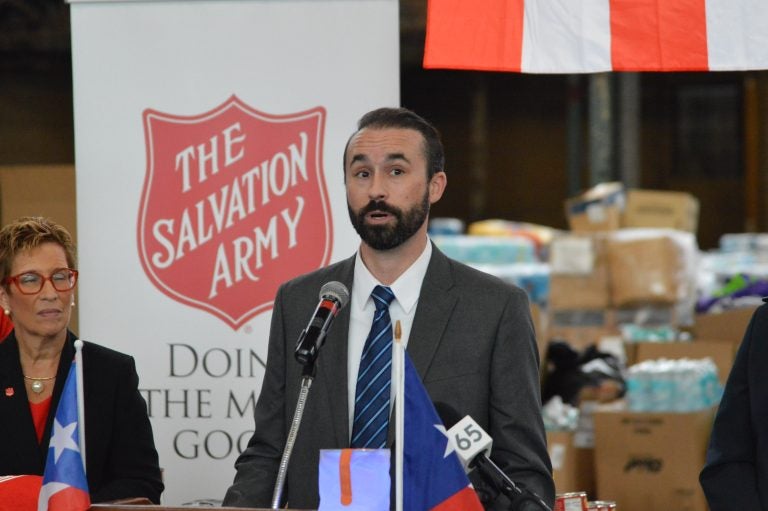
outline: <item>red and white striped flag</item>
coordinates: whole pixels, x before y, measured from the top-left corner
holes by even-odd
[[[429,0],[424,62],[424,68],[463,69],[539,73],[585,73],[611,71],[718,71],[768,68],[768,0]]]

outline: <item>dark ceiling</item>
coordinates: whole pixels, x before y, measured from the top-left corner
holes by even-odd
[[[0,67],[33,67],[41,65],[53,56],[68,56],[70,49],[70,33],[69,4],[62,0],[0,0]],[[423,51],[426,17],[426,0],[400,0],[401,56],[405,65],[412,65],[420,63]]]

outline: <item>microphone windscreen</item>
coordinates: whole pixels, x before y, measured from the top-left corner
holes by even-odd
[[[455,408],[448,404],[443,402],[435,402],[434,405],[436,410],[446,429],[450,429],[463,418]]]
[[[323,285],[318,296],[321,300],[327,297],[335,298],[339,303],[339,307],[340,309],[346,306],[349,301],[350,297],[349,291],[345,285],[337,281],[330,281]]]

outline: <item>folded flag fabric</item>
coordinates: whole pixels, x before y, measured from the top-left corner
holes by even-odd
[[[449,445],[445,429],[429,397],[409,356],[406,351],[404,358],[405,371],[404,400],[403,488],[403,509],[407,511],[482,511],[483,508],[464,471],[458,456]]]
[[[768,69],[768,2],[761,0],[475,0],[429,0],[424,61],[425,68],[471,69],[536,73],[583,73],[613,71],[702,71]]]
[[[56,412],[38,502],[38,511],[86,511],[90,506],[90,499],[85,471],[79,443],[79,426],[77,407],[76,376],[76,363],[72,362]]]
[[[12,475],[10,476],[0,476],[0,511],[34,511],[37,507],[38,497],[42,481],[42,477],[38,475]]]

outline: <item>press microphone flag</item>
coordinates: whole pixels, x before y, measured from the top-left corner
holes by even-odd
[[[535,493],[520,485],[515,484],[490,458],[492,439],[475,420],[468,415],[462,418],[453,407],[445,403],[435,403],[435,407],[444,425],[449,428],[447,434],[449,441],[453,443],[454,449],[464,468],[467,473],[475,469],[479,472],[483,479],[498,491],[505,494],[513,504],[512,509],[521,511],[534,510],[552,511],[548,505]]]
[[[448,434],[449,438],[453,443],[455,447],[459,458],[466,472],[471,470],[470,464],[479,455],[490,456],[493,440],[470,416],[467,415],[456,423],[449,429]]]
[[[319,302],[309,323],[299,337],[295,351],[295,357],[298,362],[305,366],[314,362],[325,340],[328,331],[334,319],[340,310],[348,303],[350,296],[348,289],[343,283],[332,281],[323,285],[319,294]]]

